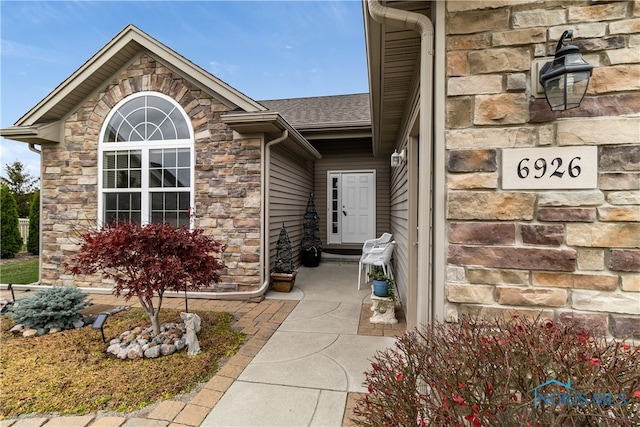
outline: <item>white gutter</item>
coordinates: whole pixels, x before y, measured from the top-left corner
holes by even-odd
[[[432,22],[427,16],[417,13],[383,6],[379,0],[369,0],[369,11],[372,18],[379,23],[419,32],[421,38],[420,57],[420,94],[419,105],[420,109],[419,138],[420,149],[419,164],[419,175],[418,179],[421,192],[425,193],[432,188],[430,174],[432,163],[432,105],[433,99],[431,75],[433,60],[433,42],[434,34]],[[434,303],[433,297],[432,280],[430,269],[430,229],[431,197],[420,197],[418,208],[418,227],[417,304],[417,321],[418,325],[430,323],[433,319]]]

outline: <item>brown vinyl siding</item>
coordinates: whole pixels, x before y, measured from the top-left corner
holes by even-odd
[[[401,167],[392,169],[391,178],[390,201],[390,228],[396,242],[393,257],[393,263],[394,273],[399,295],[402,301],[405,307],[407,302],[409,276],[408,268],[409,264],[409,245],[411,244],[409,236],[409,189],[407,175],[408,173],[407,162]]]
[[[329,214],[327,204],[327,171],[336,171],[376,170],[376,236],[390,230],[389,213],[389,176],[390,168],[388,159],[375,158],[371,155],[335,153],[323,153],[323,158],[315,162],[315,202],[317,211],[320,216],[320,235],[325,249],[336,249],[340,248],[355,249],[361,249],[362,245],[327,245],[327,215]]]
[[[290,238],[296,266],[300,264],[300,244],[303,234],[303,217],[309,195],[313,190],[313,166],[312,162],[300,159],[278,146],[271,149],[270,164],[269,223],[268,227],[269,239],[269,251],[270,269],[274,266],[276,251],[276,245],[283,222]]]

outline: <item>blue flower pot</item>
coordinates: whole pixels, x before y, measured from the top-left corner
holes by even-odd
[[[384,280],[373,280],[373,294],[378,297],[387,297],[388,295],[388,281]]]

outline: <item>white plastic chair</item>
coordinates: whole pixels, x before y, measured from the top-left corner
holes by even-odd
[[[379,239],[372,239],[366,242],[363,247],[363,253],[359,262],[358,289],[359,291],[361,288],[361,283],[362,271],[365,270],[365,284],[367,281],[367,274],[370,270],[371,266],[377,266],[382,267],[384,274],[393,280],[393,273],[391,265],[391,259],[393,251],[396,242],[390,240],[392,235],[388,233],[384,233]]]

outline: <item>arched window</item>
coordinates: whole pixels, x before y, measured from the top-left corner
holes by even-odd
[[[141,223],[164,222],[175,226],[190,225],[190,209],[193,205],[194,155],[193,132],[186,113],[173,99],[155,92],[143,92],[127,97],[115,106],[108,116],[101,134],[99,153],[99,189],[99,222],[125,221]]]

